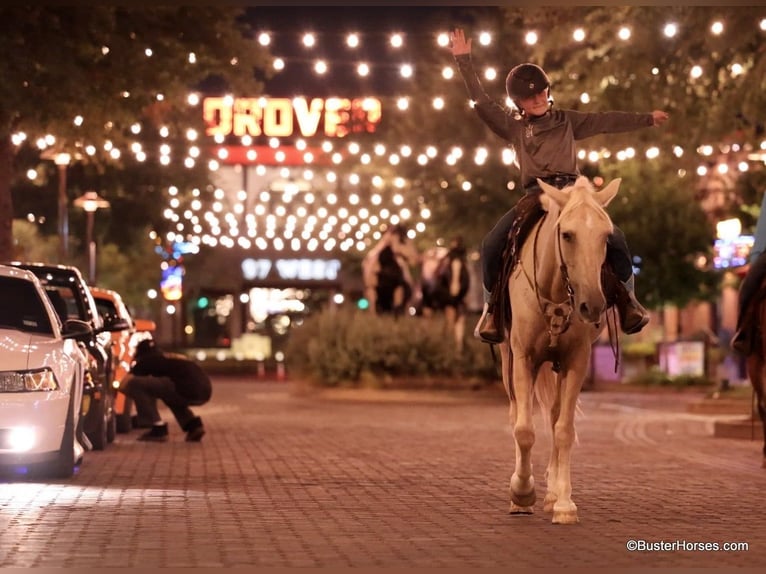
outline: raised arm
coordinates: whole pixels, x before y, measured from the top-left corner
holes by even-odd
[[[463,29],[457,28],[450,33],[452,53],[471,100],[475,102],[477,114],[494,133],[506,140],[511,140],[510,127],[507,110],[491,98],[485,91],[473,66],[471,56],[471,40],[466,38]]]

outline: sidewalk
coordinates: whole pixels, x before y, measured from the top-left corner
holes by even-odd
[[[583,392],[572,470],[573,496],[579,508],[580,524],[556,526],[542,509],[549,438],[540,424],[533,457],[539,495],[533,516],[509,516],[508,484],[514,458],[507,402],[500,386],[472,392],[356,391],[304,392],[295,383],[216,377],[212,402],[197,409],[208,431],[201,444],[185,443],[182,432],[172,422],[168,444],[136,442],[138,431],[120,436],[108,450],[89,453],[74,479],[43,484],[5,479],[0,490],[0,567],[134,568],[354,568],[395,570],[434,567],[468,568],[581,567],[712,567],[766,567],[766,536],[760,511],[764,480],[759,442],[715,438],[711,436],[712,415],[690,413],[683,408],[693,397],[601,392]],[[688,544],[746,542],[750,548],[727,552],[700,551]],[[626,550],[631,540],[647,543],[674,541],[675,550]]]

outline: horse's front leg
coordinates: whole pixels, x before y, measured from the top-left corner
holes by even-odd
[[[559,460],[559,451],[556,442],[553,438],[555,434],[555,427],[559,419],[561,407],[561,386],[556,379],[555,387],[556,393],[554,401],[550,407],[549,414],[550,436],[552,437],[549,461],[545,476],[547,485],[543,508],[545,512],[552,512],[555,503],[558,497],[556,489],[558,484]],[[552,372],[547,376],[554,377]]]
[[[558,461],[554,466],[558,470],[549,482],[549,486],[555,494],[555,501],[552,508],[553,512],[552,522],[556,524],[570,524],[579,522],[577,508],[571,497],[571,452],[575,437],[575,415],[577,403],[585,371],[582,365],[576,365],[562,372],[560,394],[561,405],[558,419],[553,426],[553,446],[558,452]]]
[[[510,512],[514,514],[532,514],[536,497],[531,456],[531,450],[535,441],[535,435],[533,421],[533,382],[536,372],[534,365],[528,357],[520,358],[514,354],[512,378],[512,390],[515,407],[515,419],[513,428],[516,454],[515,468],[510,481],[511,501]]]

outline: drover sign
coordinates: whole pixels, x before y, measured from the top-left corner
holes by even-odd
[[[250,136],[285,137],[292,136],[311,137],[317,135],[329,137],[343,137],[352,133],[373,133],[381,120],[381,101],[375,98],[350,99],[336,98],[269,98],[249,98],[211,97],[203,100],[204,120],[207,126],[206,132],[207,136]]]

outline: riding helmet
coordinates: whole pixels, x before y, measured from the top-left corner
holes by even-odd
[[[528,98],[537,94],[550,87],[550,82],[549,78],[542,68],[532,63],[524,63],[518,65],[511,69],[506,78],[506,89],[509,97],[513,100]]]

